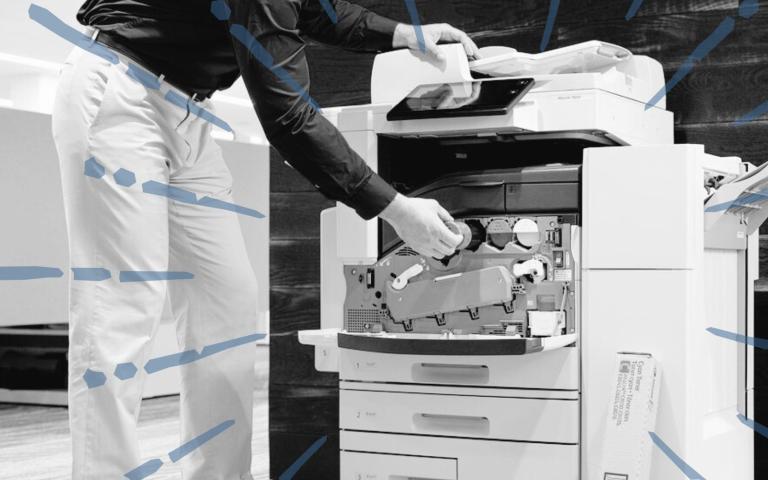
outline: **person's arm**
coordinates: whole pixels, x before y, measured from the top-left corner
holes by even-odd
[[[435,202],[403,197],[368,167],[362,158],[351,148],[338,130],[305,100],[309,88],[309,77],[304,44],[297,29],[298,15],[302,0],[234,0],[229,3],[232,13],[228,21],[236,29],[247,29],[249,40],[245,43],[233,37],[234,50],[245,83],[259,119],[270,142],[292,166],[313,183],[328,198],[342,202],[351,207],[364,219],[375,217],[387,209],[385,218],[392,223],[404,241],[422,253],[440,257],[451,253],[462,238],[449,231],[442,221],[450,216],[440,211]],[[287,74],[295,83],[293,88],[277,75],[278,70]]]
[[[408,48],[415,50],[420,48],[415,27],[379,15],[361,6],[342,0],[328,0],[337,15],[335,24],[323,8],[320,0],[303,0],[298,25],[301,32],[320,42],[349,49],[363,51],[386,51],[395,48]],[[439,61],[443,61],[436,46],[438,42],[461,42],[469,58],[479,58],[478,48],[466,33],[448,24],[431,24],[421,26],[426,53]]]

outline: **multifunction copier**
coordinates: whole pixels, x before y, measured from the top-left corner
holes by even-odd
[[[654,434],[707,479],[752,479],[753,432],[739,420],[752,418],[752,353],[743,344],[712,334],[710,329],[751,336],[753,323],[753,284],[758,275],[756,229],[764,219],[762,189],[767,174],[733,157],[723,158],[707,154],[703,145],[673,144],[673,114],[666,110],[665,98],[648,103],[665,86],[661,64],[615,45],[593,41],[533,56],[503,48],[484,49],[482,60],[469,63],[460,45],[441,45],[447,62],[437,66],[408,51],[383,52],[374,59],[371,87],[372,104],[324,111],[371,167],[405,195],[437,199],[457,220],[452,226],[466,238],[455,255],[441,259],[424,257],[402,242],[390,226],[378,220],[364,221],[343,204],[321,213],[321,330],[299,332],[299,341],[315,346],[315,369],[339,372],[340,479],[346,480],[604,480],[599,472],[617,352],[650,354],[663,370]],[[684,479],[682,471],[658,448],[651,449],[651,479]],[[645,433],[637,438],[638,446],[652,439]]]

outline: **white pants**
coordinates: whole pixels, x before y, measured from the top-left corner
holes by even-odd
[[[54,107],[53,130],[60,162],[72,268],[105,268],[113,274],[108,280],[71,280],[70,292],[69,409],[73,451],[73,479],[78,480],[118,479],[144,462],[137,441],[136,426],[149,346],[160,320],[168,293],[176,321],[180,350],[199,350],[210,344],[256,333],[256,281],[247,256],[236,213],[178,201],[141,191],[143,182],[154,181],[231,203],[232,179],[219,149],[210,136],[211,124],[162,98],[173,87],[163,82],[159,90],[148,88],[126,74],[126,60],[116,65],[76,48],[64,66]],[[181,415],[181,444],[232,418],[235,424],[182,459],[185,480],[250,479],[254,346],[252,342],[179,367],[182,376]],[[193,273],[193,279],[122,282],[119,271],[179,271]],[[134,378],[121,380],[114,375],[115,366],[130,361],[140,369]],[[83,376],[87,369],[105,374],[107,383],[90,389]],[[84,163],[93,157],[90,177]],[[209,100],[196,104],[211,111]],[[98,178],[99,166],[104,166],[104,175]],[[135,184],[126,171],[135,173]]]

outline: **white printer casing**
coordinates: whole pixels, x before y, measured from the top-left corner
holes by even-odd
[[[416,85],[471,80],[468,64],[460,45],[443,45],[448,63],[439,69],[403,50],[379,55],[374,63],[371,105],[344,107],[324,112],[373,170],[380,170],[379,139],[460,138],[519,133],[543,142],[551,132],[591,133],[616,145],[583,149],[581,178],[581,225],[572,238],[579,256],[574,271],[579,315],[575,344],[529,355],[429,355],[380,353],[338,348],[337,335],[343,328],[345,289],[343,265],[375,263],[379,258],[378,221],[363,221],[344,204],[321,213],[321,330],[299,332],[300,342],[315,345],[317,370],[339,372],[341,479],[500,480],[597,480],[616,352],[640,352],[652,354],[663,370],[656,434],[707,479],[753,479],[753,432],[738,421],[737,413],[752,418],[752,352],[743,345],[711,335],[708,326],[751,336],[753,325],[753,284],[757,276],[757,226],[744,227],[750,213],[739,212],[739,220],[706,230],[705,219],[706,181],[716,177],[727,183],[750,169],[737,158],[720,158],[707,154],[701,145],[673,145],[673,119],[663,100],[650,108],[645,102],[664,85],[662,66],[650,58],[634,56],[595,71],[532,75],[536,84],[508,115],[421,120],[387,121],[386,112]],[[675,465],[656,448],[652,461],[652,479],[684,478]],[[605,43],[588,42],[593,52]],[[582,55],[578,47],[568,55]]]

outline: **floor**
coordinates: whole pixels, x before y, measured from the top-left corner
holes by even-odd
[[[70,478],[70,455],[71,449],[66,408],[0,404],[0,477],[4,480],[65,480]],[[179,444],[178,395],[144,400],[139,421],[139,435],[144,458],[155,458],[164,456]],[[254,405],[253,456],[252,472],[255,480],[269,480],[268,419],[267,397],[268,375],[268,347],[259,347],[259,359],[257,366],[258,383]],[[182,478],[178,464],[167,463],[149,479],[154,480],[176,480]]]

